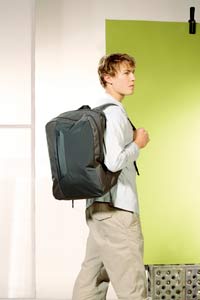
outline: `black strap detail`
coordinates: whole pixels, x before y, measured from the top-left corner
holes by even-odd
[[[128,118],[129,121],[134,131],[136,130],[136,128],[133,124],[131,120]]]
[[[134,166],[137,174],[139,177],[140,174],[137,166],[136,161],[134,161]],[[133,124],[129,118],[128,119],[133,129],[134,132],[136,129],[136,128]]]
[[[113,206],[113,200],[111,190],[109,190],[110,202]]]
[[[137,161],[134,161],[134,165],[136,172],[138,176],[140,175],[136,162]]]

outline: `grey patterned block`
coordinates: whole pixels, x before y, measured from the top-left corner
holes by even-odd
[[[200,300],[200,265],[147,265],[146,269],[148,281],[148,297],[153,300],[173,300],[171,299],[178,300]]]
[[[200,300],[200,265],[186,265],[186,300],[192,300],[197,299],[195,300]]]

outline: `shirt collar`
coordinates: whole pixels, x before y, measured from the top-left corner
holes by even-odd
[[[123,106],[121,102],[117,100],[109,94],[106,92],[104,92],[103,102],[104,101],[106,103],[111,103],[115,104],[120,107],[123,112],[127,115],[127,114],[124,107]]]

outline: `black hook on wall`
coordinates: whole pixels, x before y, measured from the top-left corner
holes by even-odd
[[[191,34],[195,34],[196,32],[196,22],[194,18],[195,12],[195,7],[190,7],[190,18],[188,22],[189,22],[189,33]]]

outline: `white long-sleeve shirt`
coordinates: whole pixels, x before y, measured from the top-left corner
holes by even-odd
[[[137,160],[139,153],[139,149],[137,145],[133,141],[133,130],[128,118],[127,114],[122,104],[118,101],[108,94],[106,94],[104,99],[102,99],[102,104],[107,103],[113,103],[117,106],[111,106],[107,107],[104,111],[107,120],[106,127],[104,138],[106,151],[105,152],[105,158],[104,162],[106,166],[110,171],[115,172],[119,170],[122,170],[120,174],[116,185],[112,187],[111,191],[112,201],[113,206],[119,208],[137,213],[139,214],[139,208],[136,184],[136,171],[133,162]],[[87,199],[86,206],[88,207],[97,201],[100,202],[110,202],[110,192],[101,197],[89,199]]]

